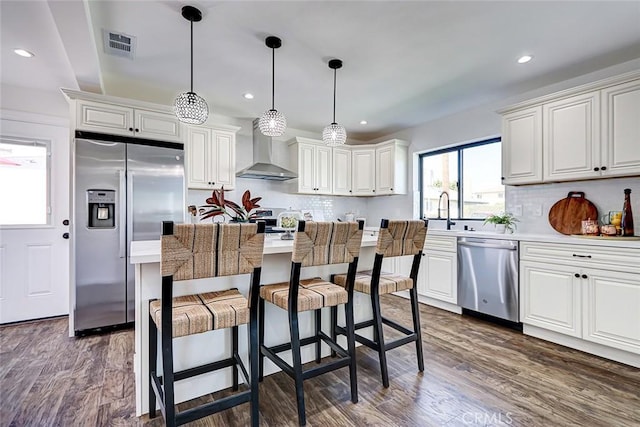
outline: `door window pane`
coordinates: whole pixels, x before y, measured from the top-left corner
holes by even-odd
[[[463,210],[462,217],[483,219],[491,215],[503,212],[505,208],[504,186],[501,182],[501,147],[499,143],[494,143],[462,149],[463,163]]]
[[[429,218],[438,218],[438,205],[442,192],[446,191],[450,198],[450,213],[451,217],[458,217],[458,168],[457,151],[427,156],[422,158],[422,180],[423,216]],[[440,216],[446,219],[446,196],[444,196],[442,202]]]
[[[0,225],[45,225],[49,223],[48,205],[49,195],[49,168],[48,143],[37,141],[25,141],[2,138],[0,142]]]

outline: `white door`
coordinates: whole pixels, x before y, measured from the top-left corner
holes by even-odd
[[[63,237],[63,233],[69,233],[69,226],[63,223],[69,219],[69,132],[67,122],[60,119],[17,113],[3,112],[0,140],[0,230],[0,323],[12,322],[69,314],[69,240]]]
[[[447,302],[453,304],[457,304],[457,253],[424,251],[423,256],[422,265],[420,271],[422,276],[418,288],[419,293],[428,297]]]
[[[185,149],[187,174],[187,184],[188,188],[199,189],[208,189],[212,188],[212,180],[210,176],[211,164],[209,156],[212,142],[211,129],[203,127],[198,127],[194,126],[187,129],[187,137]]]
[[[314,193],[315,189],[314,162],[315,162],[313,145],[303,144],[298,144],[298,193]]]
[[[216,188],[224,187],[227,191],[235,188],[235,133],[229,132],[214,130],[213,133],[214,137],[214,141],[212,149],[213,158],[209,165],[215,169],[212,174],[212,179]]]
[[[354,149],[352,152],[352,185],[353,195],[365,195],[370,196],[375,195],[375,149]]]
[[[351,195],[352,190],[351,187],[351,172],[352,166],[351,153],[350,149],[333,148],[333,195]]]
[[[315,149],[315,160],[314,162],[315,172],[316,194],[332,194],[332,151],[331,147],[317,146]]]
[[[388,194],[392,194],[393,190],[395,173],[394,168],[394,160],[395,145],[391,145],[389,146],[383,147],[376,149],[376,162],[375,166],[376,184],[376,195]]]
[[[502,183],[508,185],[534,183],[542,182],[542,107],[538,106],[504,115],[502,121]]]

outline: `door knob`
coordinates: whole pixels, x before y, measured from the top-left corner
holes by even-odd
[[[62,239],[69,239],[69,234],[70,233],[67,232],[63,233],[62,237],[64,238]]]

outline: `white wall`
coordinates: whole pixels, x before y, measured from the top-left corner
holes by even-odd
[[[0,87],[0,109],[32,113],[58,117],[69,118],[69,106],[62,93],[58,90],[45,91],[36,89],[2,84]]]
[[[638,69],[640,68],[640,58],[592,73],[495,102],[439,119],[380,138],[374,142],[395,138],[403,139],[410,142],[409,177],[409,192],[406,196],[400,195],[372,198],[367,202],[367,210],[370,224],[379,222],[381,218],[400,219],[417,215],[418,210],[414,203],[418,203],[416,180],[414,173],[417,153],[452,145],[459,145],[466,142],[481,140],[501,134],[501,117],[495,111],[508,105]],[[639,218],[637,204],[640,199],[640,178],[613,179],[564,184],[549,184],[533,186],[507,187],[506,196],[507,209],[511,209],[515,205],[523,205],[523,211],[519,231],[550,233],[554,232],[548,224],[547,219],[548,210],[554,202],[566,196],[569,191],[585,191],[587,198],[595,203],[600,211],[618,210],[622,208],[622,188],[632,188],[632,199],[634,203],[635,217]],[[542,205],[543,209],[541,217],[532,214],[534,204]],[[430,221],[430,228],[444,228],[444,221]],[[482,222],[464,222],[479,228]],[[462,222],[453,228],[461,228]]]

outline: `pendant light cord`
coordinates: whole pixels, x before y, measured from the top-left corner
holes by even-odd
[[[193,21],[191,18],[190,22],[191,30],[191,86],[190,90],[193,94]]]
[[[336,103],[336,71],[337,71],[334,67],[334,78],[333,97],[333,123],[337,122],[336,121],[335,119]]]
[[[272,48],[272,110],[275,110],[275,48]]]

